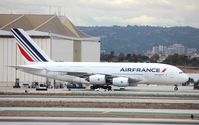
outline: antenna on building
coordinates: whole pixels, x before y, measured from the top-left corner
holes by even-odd
[[[11,8],[10,10],[10,14],[13,14],[13,10]]]
[[[61,16],[61,12],[60,7],[56,8],[58,9],[58,16]]]
[[[49,14],[51,14],[51,6],[49,6]]]

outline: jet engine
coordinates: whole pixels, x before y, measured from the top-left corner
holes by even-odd
[[[105,75],[101,75],[97,74],[98,75],[92,75],[87,78],[87,81],[91,82],[89,83],[98,84],[105,84],[106,82],[106,76]]]
[[[122,87],[126,87],[129,86],[129,78],[123,77],[115,77],[117,78],[113,78],[112,83],[114,86]]]

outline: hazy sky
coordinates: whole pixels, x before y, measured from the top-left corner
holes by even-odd
[[[142,25],[165,26],[191,26],[199,28],[199,0],[0,0],[0,13],[23,13],[28,14],[26,13],[37,14],[59,14],[67,16],[75,25],[82,26],[98,25],[99,26],[121,25],[125,26],[128,25]]]

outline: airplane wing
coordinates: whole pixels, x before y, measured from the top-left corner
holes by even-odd
[[[44,69],[36,68],[29,67],[23,66],[8,66],[8,67],[14,68],[18,70],[25,70],[38,71],[42,71]]]
[[[105,75],[107,79],[112,79],[118,77],[124,77],[129,78],[131,84],[132,83],[136,83],[140,81],[142,81],[142,79],[133,78],[133,77],[120,76],[107,73],[100,72],[96,73],[87,71],[89,72],[82,71],[80,68],[78,71],[74,71],[70,69],[58,70],[50,68],[43,68],[27,67],[22,65],[20,66],[8,66],[19,70],[25,71],[23,70],[28,71],[45,71],[47,73],[56,73],[60,75],[64,75],[62,76],[66,75],[75,76],[81,78],[85,78],[85,79],[92,75],[100,74],[101,75]]]
[[[133,77],[120,76],[112,74],[112,73],[96,72],[91,71],[87,70],[86,72],[80,68],[77,70],[77,68],[75,72],[71,67],[70,69],[66,69],[60,70],[60,69],[58,70],[50,68],[49,69],[45,69],[49,72],[59,72],[61,74],[65,75],[69,75],[78,77],[83,78],[88,78],[89,76],[98,74],[99,75],[105,75],[107,79],[112,79],[118,77],[125,77],[130,79],[128,80],[132,83],[135,83],[141,81],[142,81],[142,79],[138,79]]]

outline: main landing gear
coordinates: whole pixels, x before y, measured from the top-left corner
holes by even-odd
[[[89,88],[93,90],[94,90],[99,88],[108,90],[109,91],[113,90],[112,89],[112,87],[107,85],[108,86],[104,85],[106,86],[98,85],[94,85]]]

